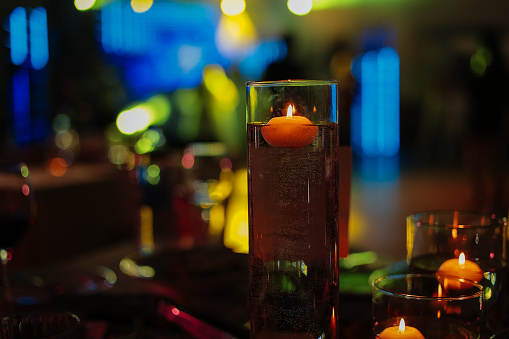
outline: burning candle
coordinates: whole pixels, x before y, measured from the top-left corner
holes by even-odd
[[[476,282],[480,282],[483,276],[483,272],[479,266],[475,263],[471,261],[465,259],[465,255],[462,251],[458,259],[450,259],[446,261],[439,267],[438,272],[444,274],[454,276],[461,278],[472,280]],[[452,285],[448,287],[453,287]]]
[[[383,330],[378,336],[379,338],[384,339],[424,339],[424,337],[420,331],[414,327],[406,326],[403,317],[400,321],[399,326],[395,326],[389,327]]]
[[[299,116],[293,115],[295,109],[293,105],[289,105],[288,107],[286,116],[273,117],[261,130],[263,136],[270,145],[277,147],[285,147],[300,148],[308,145],[315,139],[318,130],[317,126],[314,126],[309,119],[303,116]]]

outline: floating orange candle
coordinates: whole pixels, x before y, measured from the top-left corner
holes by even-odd
[[[438,273],[449,275],[461,278],[472,280],[476,282],[480,282],[483,276],[483,272],[479,266],[475,263],[469,260],[465,260],[465,255],[462,251],[458,259],[450,259],[444,262],[438,269]],[[459,286],[446,286],[444,287],[459,288]]]
[[[277,147],[287,147],[300,148],[308,145],[315,139],[318,130],[317,126],[314,126],[309,119],[303,116],[299,116],[293,115],[294,107],[293,105],[289,105],[287,111],[287,115],[272,118],[261,130],[263,136],[270,145]]]
[[[395,326],[389,327],[383,330],[378,336],[379,338],[384,339],[425,339],[421,332],[417,328],[405,325],[403,317],[400,321],[399,326]]]

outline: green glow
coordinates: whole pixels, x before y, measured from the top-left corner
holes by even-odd
[[[111,143],[121,143],[123,139],[122,136],[122,134],[116,126],[116,125],[112,123],[105,129],[105,135],[107,140]]]
[[[369,252],[352,253],[342,260],[341,266],[346,269],[350,269],[356,266],[358,266],[370,264],[375,263],[378,258],[376,253],[371,251],[367,251]]]
[[[139,154],[143,154],[151,152],[155,149],[155,145],[147,138],[143,138],[143,137],[136,142],[135,147],[135,151]]]
[[[58,114],[54,119],[53,124],[53,128],[55,132],[60,133],[66,132],[69,131],[71,125],[71,121],[69,115],[65,114]]]
[[[285,275],[283,275],[282,280],[282,290],[286,292],[290,292],[294,290],[295,290],[295,286],[290,279]]]
[[[147,109],[151,115],[151,125],[158,126],[162,125],[169,119],[171,112],[171,105],[169,100],[166,96],[162,95],[156,95],[146,101]]]
[[[117,118],[116,123],[117,127],[121,133],[129,135],[144,131],[151,126],[159,126],[164,124],[169,119],[171,111],[171,106],[168,98],[163,95],[157,95],[142,103],[134,105],[120,113]]]
[[[160,176],[159,175],[157,176],[149,176],[147,179],[147,180],[150,184],[154,185],[158,184],[160,180]]]
[[[335,8],[343,8],[356,6],[363,5],[382,5],[392,3],[401,3],[404,1],[408,2],[408,0],[340,0],[342,1],[334,0],[313,0],[313,10],[325,10]],[[412,0],[415,2],[418,0]]]
[[[176,105],[180,114],[177,127],[177,134],[180,140],[187,142],[195,140],[198,136],[203,108],[202,100],[200,94],[195,90],[178,90],[174,95]]]
[[[147,168],[147,172],[150,178],[151,177],[158,177],[160,173],[160,169],[158,165],[152,164]]]
[[[492,56],[491,52],[487,49],[483,47],[479,47],[475,54],[471,56],[470,61],[470,65],[472,72],[478,76],[483,76],[488,66],[491,64],[492,60]]]
[[[22,165],[20,169],[21,175],[26,178],[29,174],[29,170],[27,166],[26,165]]]
[[[492,289],[489,287],[485,287],[484,292],[484,299],[487,300],[491,299],[492,295]]]

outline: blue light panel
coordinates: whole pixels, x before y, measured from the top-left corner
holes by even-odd
[[[354,154],[371,157],[391,157],[399,154],[400,138],[400,119],[399,92],[400,88],[399,77],[399,56],[393,48],[385,47],[380,49],[367,52],[355,59],[352,68],[352,73],[358,83],[359,91],[353,101],[351,108],[351,141]]]
[[[129,1],[117,0],[102,7],[99,18],[100,20],[101,42],[104,52],[112,56],[114,62],[121,67],[131,96],[137,99],[144,99],[158,92],[168,92],[180,88],[193,88],[201,85],[203,68],[208,64],[218,64],[224,67],[229,66],[229,61],[220,55],[215,44],[215,33],[219,18],[219,13],[216,8],[210,5],[201,3],[169,2],[155,2],[149,10],[143,13],[136,13],[132,9]]]
[[[39,7],[32,10],[29,17],[30,39],[30,56],[32,67],[38,71],[47,65],[49,57],[48,40],[47,15],[46,11],[43,7]]]
[[[12,76],[12,108],[13,112],[12,131],[13,129],[15,143],[19,145],[28,145],[31,141],[31,127],[30,104],[30,88],[29,71],[25,69],[20,69]]]
[[[28,55],[28,42],[27,21],[27,17],[26,10],[22,7],[16,7],[11,13],[9,17],[10,48],[10,54],[12,63],[16,65],[20,65],[24,63]]]
[[[266,41],[261,43],[253,49],[252,53],[249,53],[239,64],[239,72],[245,77],[251,80],[257,80],[261,79],[265,71],[270,64],[282,60],[286,57],[287,51],[286,41],[282,40],[277,41]]]

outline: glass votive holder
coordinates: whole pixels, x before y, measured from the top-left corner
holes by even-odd
[[[494,214],[452,210],[448,211],[433,211],[413,214],[407,217],[407,260],[410,267],[414,272],[423,273],[435,273],[444,262],[450,259],[459,259],[460,255],[464,254],[466,260],[473,261],[485,271],[492,271],[506,265],[506,240],[507,218],[499,217]]]
[[[375,338],[412,338],[416,339],[453,338],[471,339],[480,337],[480,325],[482,313],[482,286],[473,281],[456,277],[427,274],[399,274],[380,277],[372,282],[372,301],[373,333]]]
[[[80,329],[80,320],[78,316],[72,313],[63,311],[49,311],[45,312],[40,312],[22,313],[4,317],[0,322],[0,338],[5,339],[78,339],[82,337]]]
[[[407,217],[407,261],[410,273],[436,273],[453,275],[479,282],[484,287],[483,298],[483,310],[486,328],[492,333],[497,332],[507,325],[509,318],[509,296],[506,291],[508,278],[506,261],[507,225],[507,218],[488,213],[482,213],[451,210],[449,211],[436,211],[417,213]]]

